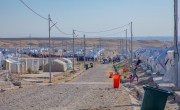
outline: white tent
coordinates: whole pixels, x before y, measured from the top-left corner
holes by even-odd
[[[164,81],[173,82],[173,84],[175,80],[173,79],[175,79],[174,74],[174,65],[173,61],[174,63],[172,56],[168,56],[168,53],[166,57],[166,63],[165,61],[166,65],[166,70],[165,74],[163,78]],[[180,60],[178,63],[178,73],[180,77]],[[173,46],[169,48],[168,51],[171,50],[175,49],[174,48],[174,46]],[[180,45],[179,43],[178,48],[179,54],[180,52]],[[179,56],[180,58],[180,55]]]
[[[67,67],[67,70],[72,70],[73,66],[72,61],[71,60],[66,58],[62,58],[61,60],[66,63]]]
[[[167,60],[166,58],[167,54],[167,49],[165,52],[161,53],[162,54],[158,56],[156,60],[156,63],[154,71],[157,72],[159,72],[161,74],[165,74],[166,70],[166,66]]]
[[[65,72],[67,70],[67,66],[66,63],[60,60],[57,59],[53,61],[51,67],[51,72]],[[44,66],[44,70],[42,71],[47,72],[49,72],[49,63]]]
[[[2,52],[0,52],[0,68],[2,71],[2,66],[5,59],[4,54],[3,56]]]

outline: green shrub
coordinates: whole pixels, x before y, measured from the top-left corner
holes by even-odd
[[[28,74],[32,74],[32,69],[30,68],[28,68],[27,71]]]

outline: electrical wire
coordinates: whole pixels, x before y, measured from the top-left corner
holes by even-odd
[[[76,32],[87,33],[101,33],[115,30],[122,28],[129,25],[130,23],[124,25],[123,26],[110,29],[101,31],[97,31],[91,32],[84,31],[76,30]]]
[[[76,32],[87,33],[101,33],[111,31],[122,28],[130,24],[129,22],[128,24],[124,25],[123,26],[110,29],[101,31],[91,32],[82,31],[76,30]],[[48,20],[49,20],[49,19],[41,15],[35,11],[22,0],[19,0],[23,5],[35,14],[43,19]],[[64,34],[65,35],[73,35],[71,34],[65,33],[65,32],[61,30],[58,26],[54,25],[56,29],[60,32]],[[120,32],[112,34],[111,35],[117,34]],[[54,23],[51,21],[53,24],[56,24]],[[107,36],[109,36],[108,34]]]
[[[44,17],[35,11],[26,4],[23,0],[19,0],[22,4],[35,14],[37,15],[43,19],[48,20],[48,18]]]
[[[57,30],[65,35],[72,35],[74,34],[69,34],[64,32],[58,27],[55,25],[55,27]]]
[[[44,17],[35,11],[22,0],[19,0],[22,4],[35,14],[43,19],[48,20],[50,20],[48,18]],[[69,34],[62,31],[59,27],[55,25],[55,28],[60,32],[66,35],[71,35],[73,34]],[[54,23],[51,21],[54,25],[56,23]]]
[[[61,30],[58,26],[54,25],[57,30],[65,35],[72,35],[74,34],[69,34]],[[54,24],[55,24],[52,20],[51,22]]]

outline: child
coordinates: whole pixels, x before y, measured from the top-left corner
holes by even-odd
[[[132,70],[132,74],[129,76],[130,82],[130,84],[133,84],[134,80],[135,76],[136,78],[138,83],[138,77],[136,73],[137,67],[137,66]]]
[[[132,74],[129,76],[130,84],[133,84],[133,79],[134,81],[133,76]]]
[[[137,65],[132,71],[133,77],[133,81],[136,76],[136,78],[138,83],[138,75],[136,73],[137,69]]]
[[[115,74],[119,74],[118,70],[115,65],[113,65],[115,73]]]

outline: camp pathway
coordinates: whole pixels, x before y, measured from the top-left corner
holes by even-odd
[[[54,85],[50,86],[35,86],[31,88],[24,88],[11,91],[3,92],[5,93],[0,93],[0,110],[133,110],[132,107],[131,101],[127,91],[122,87],[118,89],[113,89],[112,83],[113,85],[112,79],[108,78],[108,72],[111,68],[111,64],[106,64],[102,65],[98,64],[93,68],[91,68],[86,71],[71,81],[63,84]]]

